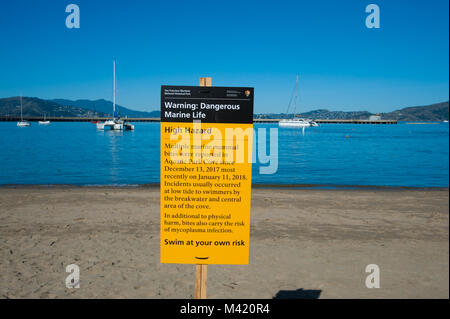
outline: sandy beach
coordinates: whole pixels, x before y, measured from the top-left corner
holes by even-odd
[[[386,189],[326,190],[253,188],[252,193],[250,263],[242,266],[212,265],[208,267],[208,298],[271,298],[276,297],[343,298],[449,298],[449,189],[436,190]],[[192,298],[194,290],[194,266],[181,264],[159,264],[159,187],[123,188],[93,187],[0,187],[0,298]],[[81,286],[78,290],[65,288],[65,267],[73,263],[79,265],[81,273]],[[367,289],[365,267],[369,264],[377,264],[380,269],[381,288]]]

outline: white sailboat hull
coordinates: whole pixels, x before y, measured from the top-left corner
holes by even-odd
[[[132,124],[122,122],[124,121],[118,120],[108,120],[108,121],[97,123],[96,124],[97,129],[102,130],[134,130],[134,125]]]
[[[20,127],[24,127],[31,126],[31,123],[26,121],[19,121],[21,122],[17,122],[17,126]]]
[[[38,124],[41,125],[49,125],[50,123],[50,121],[39,121]]]
[[[292,119],[290,120],[282,120],[279,122],[279,126],[282,127],[289,127],[296,128],[300,127],[300,128],[304,127],[308,127],[312,126],[311,122],[305,120],[299,119]]]
[[[106,122],[102,123],[97,123],[96,125],[97,129],[102,130],[123,130],[123,124],[119,123],[109,124]]]

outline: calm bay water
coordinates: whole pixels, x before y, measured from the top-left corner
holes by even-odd
[[[434,125],[422,125],[401,123],[397,125],[365,125],[325,124],[317,128],[307,128],[304,136],[299,129],[282,128],[278,130],[278,170],[274,175],[259,174],[259,162],[253,165],[252,183],[267,184],[365,185],[425,187],[449,187],[449,125],[442,123]],[[0,122],[0,184],[65,184],[88,185],[135,185],[159,182],[160,156],[159,152],[160,142],[159,123],[136,123],[134,132],[97,131],[95,125],[88,123],[53,123],[49,126],[40,126],[36,123],[26,128],[18,128],[15,123]],[[279,128],[274,124],[256,124],[254,128]]]

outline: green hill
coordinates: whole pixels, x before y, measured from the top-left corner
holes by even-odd
[[[104,112],[95,112],[91,110],[79,107],[71,106],[64,106],[55,102],[34,97],[22,97],[23,111],[23,117],[33,117],[45,115],[51,117],[84,117],[105,116]],[[0,98],[0,116],[20,116],[20,97]]]
[[[43,116],[45,113],[47,116],[68,117],[107,117],[112,115],[112,102],[104,100],[76,100],[76,101],[60,99],[50,100],[45,100],[34,97],[23,97],[23,113],[24,117],[33,116]],[[410,121],[438,121],[449,120],[449,101],[425,106],[419,106],[403,108],[392,112],[381,114],[381,118],[387,120]],[[299,114],[297,116],[314,119],[368,119],[372,113],[365,111],[355,111],[351,112],[337,111],[331,111],[324,109],[319,109]],[[0,98],[0,116],[20,116],[20,102],[19,97]],[[160,117],[160,111],[144,112],[133,110],[117,105],[117,109],[120,116],[137,117]],[[293,114],[277,113],[269,114],[255,114],[255,118],[267,119],[276,118],[290,118]]]
[[[330,111],[326,109],[318,109],[320,110],[315,110],[303,113],[297,114],[295,116],[312,119],[367,119],[372,113],[365,111],[343,112],[345,111]],[[270,114],[259,114],[255,115],[255,118],[265,119],[264,118],[270,119],[273,118],[281,119],[288,118],[292,118],[293,116],[292,114],[280,113],[272,113]]]
[[[449,101],[423,106],[409,107],[387,113],[381,113],[381,118],[385,120],[410,121],[438,121],[449,120]],[[308,112],[297,114],[298,117],[314,119],[342,119],[346,120],[353,119],[368,119],[370,116],[375,114],[365,111],[354,111],[350,112],[336,111],[330,111],[326,109],[321,109]],[[255,118],[267,119],[292,118],[292,114],[280,113],[272,113],[270,114],[256,114]]]
[[[383,113],[382,116],[383,119],[389,119],[401,121],[438,121],[449,120],[449,101],[446,102],[438,103],[430,105],[424,106],[409,107],[388,113]]]
[[[55,99],[50,101],[52,101],[65,106],[72,106],[104,113],[112,115],[113,103],[109,101],[103,99],[95,100],[89,100],[83,99],[79,100]],[[116,104],[116,109],[118,113],[121,117],[125,117],[125,116],[134,118],[145,117],[160,117],[159,111],[147,112],[137,111],[124,107],[120,105]]]

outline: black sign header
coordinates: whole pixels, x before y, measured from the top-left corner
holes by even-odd
[[[161,86],[161,122],[191,122],[198,120],[207,123],[253,123],[253,103],[254,89],[246,87],[217,87],[183,86]]]

